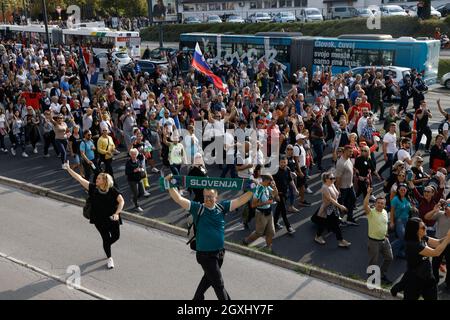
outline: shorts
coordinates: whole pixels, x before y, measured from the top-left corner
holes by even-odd
[[[301,169],[300,169],[303,174],[303,177],[297,176],[297,186],[298,188],[306,185],[306,176],[307,168],[305,167],[301,167]]]
[[[266,215],[262,212],[260,210],[256,209],[255,220],[255,231],[258,236],[274,236],[275,234],[275,230],[273,216],[272,214]]]

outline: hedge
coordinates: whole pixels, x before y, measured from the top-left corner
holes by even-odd
[[[450,34],[450,16],[443,20],[433,19],[422,21],[417,18],[409,17],[381,17],[381,29],[377,29],[371,30],[367,28],[367,20],[364,18],[360,18],[303,23],[299,22],[293,23],[257,23],[235,24],[231,23],[213,24],[171,24],[163,26],[164,37],[164,41],[173,42],[178,42],[180,33],[196,32],[219,33],[250,34],[267,31],[301,32],[307,36],[327,36],[334,37],[343,34],[367,33],[378,34],[390,34],[394,37],[406,36],[417,37],[432,37],[436,27],[440,27],[442,33]],[[141,37],[143,41],[159,41],[159,35],[158,26],[152,26],[141,30]]]

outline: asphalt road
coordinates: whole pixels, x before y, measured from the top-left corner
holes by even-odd
[[[358,198],[358,209],[356,213],[359,218],[360,227],[347,227],[343,229],[344,238],[352,243],[351,249],[345,250],[338,248],[335,238],[331,233],[326,237],[327,245],[323,246],[316,244],[313,240],[316,229],[310,221],[310,217],[315,211],[321,200],[320,194],[321,182],[317,170],[313,169],[309,184],[314,193],[305,198],[314,205],[308,208],[302,208],[300,212],[288,216],[292,225],[296,230],[295,235],[288,235],[284,229],[276,233],[274,240],[273,248],[276,254],[294,261],[317,266],[354,278],[365,279],[367,263],[367,221],[361,210],[362,198]],[[85,194],[79,185],[72,180],[61,168],[60,160],[55,157],[51,150],[52,157],[47,159],[42,157],[42,145],[39,145],[39,155],[30,154],[29,158],[25,159],[19,156],[0,155],[0,174],[12,178],[43,186],[53,190],[74,196],[84,198]],[[143,215],[179,226],[186,227],[187,223],[186,213],[170,200],[168,194],[159,190],[158,180],[159,175],[152,175],[150,179],[152,196],[147,199],[141,199],[140,203],[144,210]],[[450,107],[450,97],[446,89],[439,88],[427,94],[429,105],[434,116],[430,124],[436,134],[439,123],[443,120],[437,110],[436,99],[440,97],[443,107]],[[227,215],[226,240],[240,243],[243,237],[247,236],[250,231],[244,230],[241,220],[241,212],[234,212]],[[113,163],[115,175],[119,188],[124,194],[126,202],[126,209],[132,210],[131,194],[128,187],[124,173],[124,167],[126,156],[123,151]],[[391,279],[398,279],[407,267],[404,260],[394,260],[388,274]],[[331,152],[329,147],[325,150],[324,168],[331,168]],[[209,176],[219,176],[220,172],[218,167],[209,167]],[[232,192],[222,192],[221,199],[229,199],[237,195]],[[377,153],[378,166],[383,165],[382,154]],[[376,192],[382,189],[382,185],[378,183],[375,187]],[[261,238],[255,245],[259,247],[264,246]],[[440,297],[446,299],[450,297],[443,293]],[[254,229],[254,220],[249,227]],[[424,157],[427,166],[428,156]],[[164,173],[169,173],[167,167]]]
[[[152,229],[125,222],[121,229],[121,239],[113,246],[112,251],[116,266],[113,270],[106,269],[105,260],[100,237],[95,228],[82,217],[81,208],[61,202],[32,195],[16,189],[0,186],[0,213],[2,220],[0,227],[0,252],[66,280],[69,275],[66,271],[68,267],[79,266],[81,273],[81,286],[110,299],[175,299],[190,300],[202,275],[201,267],[196,262],[194,253],[185,245],[185,239]],[[222,268],[227,289],[234,300],[245,299],[344,299],[348,300],[373,298],[360,293],[349,290],[269,264],[233,253],[227,251],[224,264]],[[31,298],[62,299],[92,299],[93,297],[68,289],[59,283],[42,277],[0,258],[0,299],[27,299]],[[207,293],[206,299],[216,299],[211,288]]]
[[[70,289],[63,284],[57,281],[19,265],[4,258],[0,258],[0,300],[88,300],[93,299],[93,297],[77,290]]]

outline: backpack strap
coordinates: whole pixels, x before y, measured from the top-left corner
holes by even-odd
[[[185,244],[189,244],[195,239],[196,233],[196,229],[195,229],[199,222],[201,215],[203,215],[205,209],[203,204],[201,204],[197,213],[197,217],[195,221],[196,222],[191,223],[188,227],[188,234],[187,232],[188,237],[193,226],[194,228],[194,233],[193,237]]]

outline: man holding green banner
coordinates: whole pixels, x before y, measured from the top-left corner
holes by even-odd
[[[204,271],[204,275],[201,280],[194,296],[194,300],[204,300],[204,294],[209,287],[212,286],[219,300],[230,300],[230,297],[224,286],[224,283],[220,269],[223,263],[225,251],[224,246],[224,239],[225,223],[224,214],[235,210],[249,202],[252,198],[253,192],[249,191],[237,198],[232,200],[227,200],[217,203],[218,193],[216,189],[207,186],[204,190],[204,204],[189,200],[181,196],[177,189],[173,186],[172,181],[173,177],[170,175],[165,178],[169,188],[169,194],[174,201],[184,209],[189,210],[195,224],[196,232],[196,255],[197,261],[202,267]],[[229,181],[230,188],[238,187],[240,180],[243,184],[243,179],[237,179],[234,181]],[[190,181],[196,185],[199,180],[185,179]],[[222,189],[226,186],[222,184]],[[197,177],[188,177],[191,178],[199,178]],[[225,179],[228,180],[234,180],[236,179]]]

